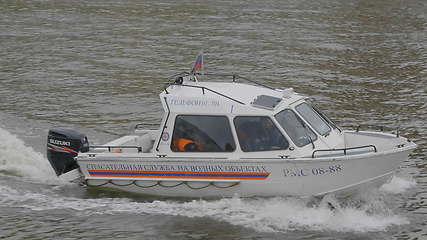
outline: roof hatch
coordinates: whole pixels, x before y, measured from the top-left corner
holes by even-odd
[[[257,107],[271,110],[275,108],[280,102],[283,99],[266,95],[259,95],[251,104],[255,107]]]

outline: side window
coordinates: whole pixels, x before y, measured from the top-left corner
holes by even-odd
[[[240,145],[241,149],[245,152],[262,151],[266,151],[281,150],[289,148],[289,143],[274,124],[272,120],[268,117],[258,116],[241,116],[239,117],[235,117],[234,122]]]
[[[317,139],[317,135],[304,123],[302,119],[297,116],[296,113],[289,109],[286,109],[275,115],[276,119],[279,123],[295,144],[299,147],[305,146],[313,141],[313,142]]]
[[[171,150],[175,152],[231,152],[235,150],[235,143],[231,131],[230,125],[227,117],[223,116],[212,116],[190,115],[178,115],[175,120],[175,124],[172,139]]]
[[[300,104],[295,108],[300,115],[321,135],[326,136],[331,130],[331,129],[327,123],[311,106],[306,103],[301,103],[303,104]]]

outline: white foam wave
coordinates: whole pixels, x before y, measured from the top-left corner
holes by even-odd
[[[382,212],[378,212],[374,214],[369,213],[368,209],[361,209],[350,207],[334,210],[324,205],[308,207],[306,202],[297,199],[276,197],[269,199],[256,199],[252,200],[235,198],[233,199],[224,199],[217,201],[208,201],[200,200],[187,203],[177,204],[173,205],[157,202],[158,207],[172,215],[178,215],[190,217],[209,217],[236,225],[249,227],[259,231],[268,232],[277,232],[300,229],[319,230],[328,230],[344,232],[351,231],[363,232],[370,231],[382,231],[392,225],[408,224],[407,220],[399,216],[386,214]]]
[[[37,152],[32,148],[25,145],[23,141],[14,135],[5,130],[0,127],[0,170],[41,182],[48,183],[55,183],[60,182],[48,162],[41,153]]]
[[[250,199],[232,198],[216,200],[195,200],[186,202],[170,201],[136,202],[129,199],[119,198],[83,199],[61,196],[53,193],[45,194],[19,191],[0,185],[0,204],[26,208],[36,211],[46,211],[58,209],[65,210],[70,209],[75,214],[81,215],[104,214],[155,214],[192,217],[205,217],[239,226],[250,228],[262,232],[283,232],[293,230],[311,230],[347,232],[360,232],[383,231],[392,226],[405,224],[409,223],[407,219],[392,213],[384,202],[378,201],[373,204],[366,204],[362,206],[348,206],[331,209],[325,202],[311,207],[307,201],[302,199],[277,197],[273,198],[254,198]]]
[[[406,178],[394,176],[393,177],[388,183],[384,184],[381,188],[382,191],[390,193],[395,194],[403,193],[410,189],[415,187],[417,184],[415,180],[411,178],[406,177]]]

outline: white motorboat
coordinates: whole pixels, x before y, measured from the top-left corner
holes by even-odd
[[[89,186],[105,187],[152,195],[183,197],[229,197],[237,194],[242,197],[255,196],[274,196],[281,195],[314,196],[332,193],[348,193],[367,186],[377,186],[386,182],[400,165],[416,147],[415,143],[395,133],[354,130],[341,130],[306,98],[289,88],[277,89],[258,84],[237,82],[234,74],[231,82],[200,82],[197,78],[201,76],[192,73],[178,75],[174,82],[168,85],[159,97],[165,112],[159,127],[155,129],[144,129],[144,124],[137,125],[133,133],[100,146],[90,146],[86,136],[73,130],[58,128],[49,130],[47,145],[48,159],[58,175],[71,171],[78,172],[83,182]]]

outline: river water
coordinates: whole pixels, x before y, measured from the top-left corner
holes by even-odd
[[[239,1],[149,0],[82,1],[81,0],[0,1],[0,239],[312,239],[427,239],[427,8],[425,0],[322,0],[316,1],[294,0]],[[205,71],[236,73],[276,87],[293,87],[297,92],[313,97],[338,125],[350,128],[362,124],[398,128],[403,135],[415,141],[419,146],[409,160],[404,162],[391,181],[380,188],[341,201],[338,210],[331,210],[324,201],[316,202],[291,197],[218,199],[212,200],[159,198],[90,189],[58,180],[48,165],[45,155],[47,129],[58,126],[74,128],[86,133],[92,143],[102,143],[128,133],[132,124],[158,122],[163,113],[158,96],[169,76],[180,71],[189,70],[196,55],[202,49],[205,54]]]

